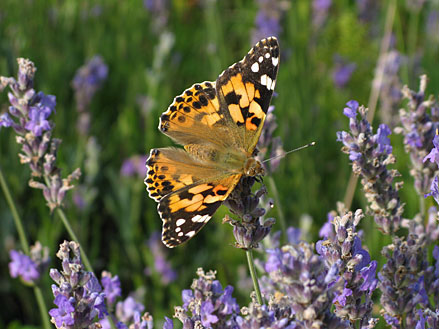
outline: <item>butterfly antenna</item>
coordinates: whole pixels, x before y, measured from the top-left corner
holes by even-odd
[[[291,153],[307,148],[316,144],[316,142],[312,142],[310,143],[305,145],[289,151],[284,153],[270,158],[263,161],[262,163],[264,163],[266,162],[274,159],[283,157],[290,153]]]

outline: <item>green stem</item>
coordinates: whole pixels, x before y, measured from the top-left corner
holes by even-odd
[[[37,286],[34,286],[34,293],[36,297],[38,306],[39,306],[41,316],[43,323],[44,329],[48,329],[52,328],[48,315],[48,311],[46,307],[41,289]]]
[[[421,196],[419,199],[420,199],[420,212],[423,219],[425,215],[425,198]]]
[[[24,229],[21,219],[16,208],[7,184],[0,167],[0,184],[12,214],[19,237],[21,246],[25,254],[29,255],[29,245]],[[48,315],[48,313],[41,290],[37,285],[33,287],[34,292],[40,312],[43,325],[44,329],[51,329],[51,324]]]
[[[80,246],[80,248],[82,260],[85,266],[88,271],[93,272],[93,269],[89,260],[80,243],[79,244],[79,240],[73,230],[64,212],[61,208],[57,208],[56,210],[58,215],[61,219],[66,229],[72,240],[76,241]]]
[[[284,235],[286,234],[286,223],[285,218],[280,201],[280,199],[279,194],[274,180],[271,175],[268,178],[268,183],[269,181],[270,188],[273,193],[274,198],[276,207],[278,214],[279,220],[281,227],[281,229]]]
[[[247,251],[246,249],[246,254],[248,262],[250,274],[253,282],[254,287],[256,294],[257,300],[260,305],[263,305],[263,302],[261,293],[257,277],[253,258],[252,249],[248,249]]]
[[[12,214],[19,237],[20,241],[21,247],[25,253],[25,254],[29,255],[29,244],[27,240],[23,225],[10,193],[9,189],[2,173],[2,171],[0,168],[0,184],[1,186],[7,202]]]

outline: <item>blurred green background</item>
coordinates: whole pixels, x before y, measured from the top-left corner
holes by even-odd
[[[16,76],[16,57],[28,57],[37,67],[35,90],[57,96],[54,136],[63,140],[58,157],[58,165],[66,175],[79,166],[84,174],[78,187],[68,194],[66,212],[97,273],[107,270],[121,277],[124,298],[133,290],[156,320],[173,315],[173,305],[181,305],[181,289],[188,289],[197,268],[216,269],[223,285],[234,284],[239,302],[248,303],[248,286],[238,284],[247,277],[245,255],[241,250],[235,249],[231,226],[220,224],[227,208],[222,207],[211,222],[190,243],[172,250],[162,251],[178,275],[175,281],[166,283],[154,268],[154,256],[147,242],[153,232],[161,230],[161,221],[156,210],[156,203],[147,196],[141,174],[125,175],[120,172],[124,161],[129,158],[142,164],[151,148],[172,145],[171,140],[157,131],[159,117],[175,96],[194,83],[215,79],[224,69],[244,56],[259,36],[278,35],[281,49],[280,69],[273,100],[278,126],[274,136],[281,136],[285,151],[316,140],[317,146],[282,158],[279,169],[270,176],[275,184],[267,184],[269,195],[275,198],[275,208],[267,215],[277,217],[282,212],[288,225],[303,227],[311,241],[316,241],[319,228],[339,200],[343,200],[350,173],[348,157],[340,152],[341,145],[336,140],[336,131],[347,129],[348,121],[342,114],[344,104],[352,98],[367,106],[377,66],[390,2],[375,0],[292,0],[244,0],[94,1],[66,0],[60,1],[0,0],[0,76]],[[381,56],[385,61],[384,77],[374,123],[385,122],[394,127],[398,124],[397,110],[402,105],[398,91],[405,83],[417,91],[420,73],[429,75],[428,93],[437,93],[439,89],[439,1],[392,1],[395,6],[390,46]],[[29,168],[19,163],[18,149],[12,129],[0,129],[0,164],[24,222],[27,234],[32,243],[38,240],[50,249],[53,268],[61,266],[54,255],[60,242],[69,238],[59,218],[50,214],[40,191],[28,188]],[[15,227],[4,197],[0,194],[0,293],[1,297],[0,327],[40,326],[39,315],[31,289],[10,278],[7,265],[9,261],[8,249],[20,249]],[[85,133],[78,129],[79,112],[72,81],[78,69],[97,54],[108,67],[108,75],[96,92],[86,110],[90,118],[90,126]],[[408,170],[409,157],[403,151],[401,136],[391,135],[397,159],[396,168],[402,172],[406,184],[401,192],[402,201],[407,202],[405,216],[410,218],[417,212],[418,202]],[[383,238],[374,228],[373,219],[369,217],[364,222],[366,241],[373,258],[378,259]],[[52,308],[51,280],[47,275],[42,282],[47,307]],[[361,191],[357,188],[352,210],[365,205]],[[0,93],[0,113],[8,110],[7,92]]]

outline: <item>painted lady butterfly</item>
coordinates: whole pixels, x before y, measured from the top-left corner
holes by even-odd
[[[279,46],[276,37],[270,37],[257,43],[240,62],[235,63],[222,73],[215,82],[196,83],[175,99],[168,109],[160,117],[159,130],[170,137],[179,144],[183,145],[185,149],[173,148],[152,149],[146,163],[147,175],[145,182],[149,196],[158,202],[158,211],[163,221],[162,241],[168,247],[172,248],[192,238],[210,219],[221,204],[230,194],[243,176],[259,176],[265,174],[260,162],[254,158],[254,153],[266,116],[275,85],[279,63]]]

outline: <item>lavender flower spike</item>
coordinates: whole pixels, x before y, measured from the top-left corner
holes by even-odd
[[[339,275],[344,283],[343,289],[335,291],[335,297],[333,300],[335,307],[335,312],[341,319],[347,319],[352,323],[358,321],[358,325],[361,329],[371,322],[375,322],[378,320],[371,317],[373,304],[372,297],[372,293],[376,289],[378,281],[376,275],[377,261],[372,261],[369,253],[362,246],[361,237],[357,231],[357,227],[364,215],[361,209],[357,210],[354,214],[346,209],[341,203],[338,206],[338,216],[334,216],[331,222],[333,234],[328,234],[328,238],[317,242],[316,249],[326,262],[328,269],[335,265],[337,267]]]
[[[65,328],[69,329],[78,328],[101,328],[98,319],[102,319],[108,314],[105,304],[105,296],[97,279],[92,272],[85,271],[81,259],[79,245],[75,242],[70,242],[65,241],[60,246],[57,256],[62,262],[62,272],[52,268],[49,275],[57,283],[52,285],[52,290],[55,297],[54,303],[57,307],[50,310],[49,313],[52,322],[58,328]]]
[[[0,92],[9,86],[10,90],[8,96],[10,104],[9,113],[0,115],[0,126],[13,128],[17,135],[16,140],[22,147],[19,156],[21,163],[30,165],[32,176],[28,184],[32,187],[41,189],[49,207],[52,211],[57,207],[62,206],[66,191],[73,188],[72,181],[80,177],[80,170],[77,169],[65,179],[62,179],[60,169],[56,167],[56,158],[60,140],[52,137],[53,124],[49,118],[55,111],[56,100],[54,96],[34,91],[33,82],[36,69],[33,63],[29,59],[18,58],[19,67],[17,79],[10,77],[0,77]]]
[[[433,163],[437,161],[437,147],[433,148],[436,131],[439,127],[439,105],[432,96],[426,99],[425,92],[427,85],[427,76],[423,75],[420,80],[420,86],[417,92],[410,90],[406,85],[402,90],[403,97],[408,100],[407,109],[401,109],[399,113],[402,126],[395,128],[395,132],[403,134],[404,138],[405,150],[410,156],[411,166],[410,174],[414,177],[414,185],[418,194],[422,196],[429,192],[432,181],[437,170],[437,164]],[[429,159],[433,162],[425,161]]]
[[[337,133],[337,140],[343,143],[342,152],[349,154],[349,158],[352,162],[352,169],[355,175],[361,176],[361,181],[365,195],[369,203],[368,213],[374,216],[375,221],[381,231],[386,234],[392,234],[398,230],[400,226],[401,218],[404,208],[399,199],[398,191],[401,187],[402,183],[393,183],[394,178],[400,175],[397,171],[388,169],[387,166],[396,162],[392,152],[392,148],[389,137],[390,130],[386,125],[382,124],[378,129],[377,134],[373,134],[372,127],[367,120],[367,109],[362,106],[358,107],[358,103],[354,101],[349,101],[343,113],[349,118],[349,132],[343,131]]]

